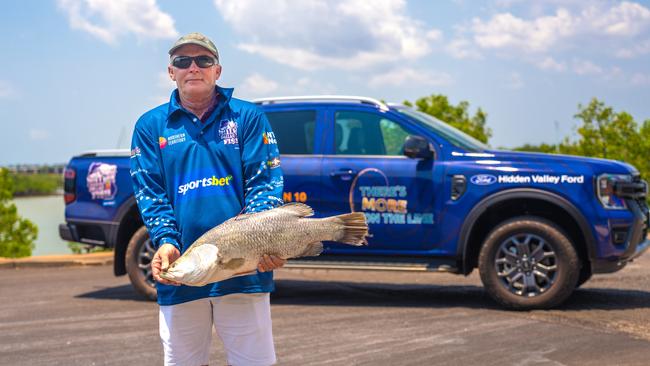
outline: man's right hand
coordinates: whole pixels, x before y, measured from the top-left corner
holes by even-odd
[[[170,244],[162,244],[156,252],[151,262],[152,270],[152,275],[156,281],[162,284],[169,285],[180,286],[180,283],[171,281],[165,279],[160,277],[161,272],[169,267],[170,263],[171,264],[180,257],[180,253],[177,248]]]

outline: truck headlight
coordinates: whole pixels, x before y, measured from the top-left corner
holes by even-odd
[[[623,197],[616,196],[615,185],[619,182],[632,182],[632,175],[603,174],[597,177],[596,192],[598,198],[605,209],[622,210],[627,209],[627,206]]]

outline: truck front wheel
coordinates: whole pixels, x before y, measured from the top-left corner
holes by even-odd
[[[137,293],[151,300],[156,300],[157,294],[155,286],[155,282],[152,275],[151,264],[155,251],[153,244],[150,239],[146,227],[143,226],[136,231],[129,242],[125,256],[125,264],[128,275],[133,286]]]
[[[554,307],[566,300],[577,286],[580,270],[579,258],[571,242],[558,226],[540,217],[523,216],[508,220],[498,225],[485,239],[479,257],[479,270],[482,281],[489,295],[500,304],[512,309],[542,309]]]

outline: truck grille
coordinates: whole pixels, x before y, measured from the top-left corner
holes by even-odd
[[[639,176],[634,176],[632,182],[616,182],[614,186],[614,192],[616,196],[626,199],[645,200],[647,194],[648,186],[646,181],[641,180]]]

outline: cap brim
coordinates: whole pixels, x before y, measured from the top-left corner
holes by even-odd
[[[209,48],[204,44],[200,42],[194,41],[186,41],[171,48],[168,52],[170,56],[178,49],[186,45],[192,44],[195,45],[199,46],[205,49],[215,56],[218,61],[218,56],[216,55],[214,51]]]

